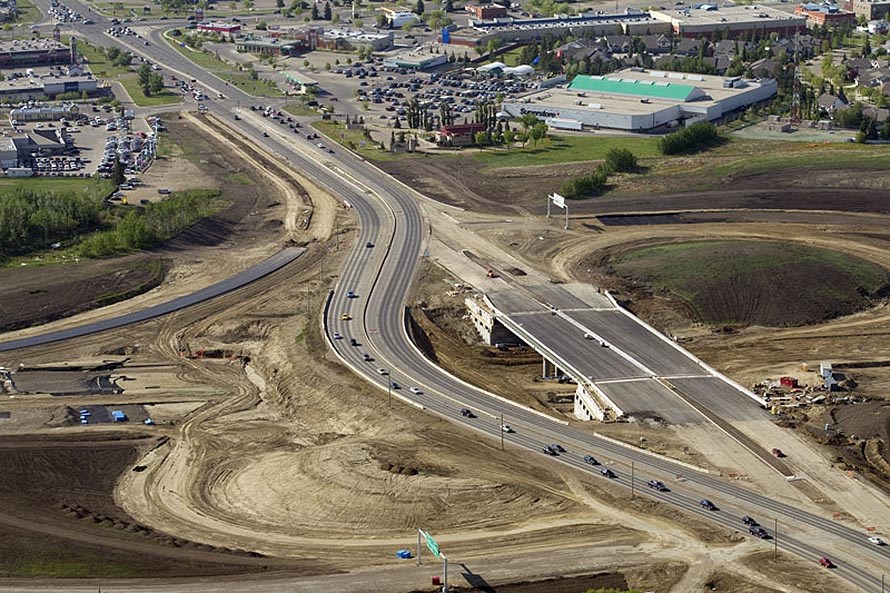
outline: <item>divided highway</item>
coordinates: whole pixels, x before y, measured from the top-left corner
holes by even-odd
[[[509,448],[522,455],[543,455],[542,447],[556,442],[567,450],[551,460],[600,476],[600,467],[586,464],[583,456],[591,454],[617,474],[613,482],[630,488],[633,465],[636,489],[659,500],[727,528],[747,530],[740,517],[753,515],[772,533],[773,519],[779,519],[779,547],[814,563],[823,554],[838,562],[835,574],[864,591],[879,593],[882,573],[890,573],[890,550],[869,545],[865,532],[781,502],[736,483],[679,465],[669,460],[586,433],[472,387],[441,370],[418,351],[407,336],[405,308],[427,236],[427,227],[419,206],[420,196],[355,155],[338,148],[334,154],[325,153],[303,138],[273,125],[243,108],[259,102],[184,59],[153,31],[151,46],[132,46],[104,35],[108,20],[91,14],[98,24],[76,28],[95,43],[124,46],[207,88],[213,96],[221,92],[226,98],[211,102],[211,113],[274,154],[282,155],[294,168],[354,208],[362,227],[325,310],[325,329],[332,349],[353,370],[384,391],[392,380],[400,386],[392,394],[410,403],[492,439],[504,439]],[[650,478],[665,482],[671,491],[659,492],[644,487]],[[720,510],[708,511],[698,505],[701,498],[713,500]],[[516,431],[503,434],[500,417]],[[473,409],[474,419],[460,415],[461,408]],[[86,13],[86,5],[68,1]],[[233,113],[241,113],[241,121],[234,121]],[[349,298],[346,291],[353,291],[356,298]],[[43,9],[49,3],[37,0]]]

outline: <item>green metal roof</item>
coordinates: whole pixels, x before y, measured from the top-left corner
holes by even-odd
[[[574,79],[570,85],[571,90],[609,93],[668,99],[682,101],[689,101],[697,95],[698,88],[692,85],[678,84],[664,80],[645,81],[578,75]]]

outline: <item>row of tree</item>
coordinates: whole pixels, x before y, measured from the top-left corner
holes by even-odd
[[[95,228],[101,223],[101,197],[93,192],[81,191],[40,191],[20,187],[0,193],[0,259],[47,248],[54,243],[67,240],[78,234]]]
[[[691,153],[701,151],[721,143],[724,139],[719,133],[715,125],[709,122],[699,122],[662,137],[658,141],[658,148],[663,155],[671,155],[683,153]]]
[[[218,190],[188,190],[175,193],[163,201],[150,204],[142,208],[130,209],[119,219],[114,222],[112,229],[92,234],[85,238],[79,246],[80,255],[87,257],[101,257],[123,252],[145,249],[175,236],[201,219],[214,213],[219,207],[217,198],[221,195]]]

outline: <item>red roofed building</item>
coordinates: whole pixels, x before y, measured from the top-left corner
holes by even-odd
[[[442,126],[437,133],[437,143],[450,146],[469,146],[475,144],[475,134],[486,131],[486,125],[479,123],[470,123],[468,124],[457,124],[446,126]]]
[[[502,18],[507,16],[507,8],[496,4],[486,4],[482,5],[472,4],[465,5],[465,10],[477,19],[484,20],[488,20],[498,18]]]
[[[208,32],[212,32],[232,34],[241,30],[241,25],[236,23],[216,22],[203,22],[196,25],[197,31]]]

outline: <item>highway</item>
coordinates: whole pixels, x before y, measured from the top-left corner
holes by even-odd
[[[360,234],[342,269],[325,311],[325,328],[331,348],[351,369],[385,392],[391,379],[402,387],[391,391],[395,397],[492,439],[504,439],[507,447],[518,455],[541,455],[542,446],[559,442],[567,452],[542,462],[558,462],[599,477],[600,467],[586,464],[582,458],[589,453],[618,474],[612,481],[631,490],[631,467],[636,491],[730,529],[744,530],[742,515],[755,516],[771,533],[774,519],[779,522],[779,548],[814,563],[825,554],[838,563],[833,573],[863,591],[880,592],[882,573],[890,573],[890,550],[869,545],[864,531],[801,509],[723,478],[696,471],[650,453],[602,439],[496,397],[452,377],[422,355],[407,336],[405,308],[429,232],[419,205],[420,195],[344,149],[328,155],[312,143],[244,109],[251,104],[270,102],[250,97],[189,62],[164,42],[157,30],[151,34],[152,46],[140,46],[104,35],[108,20],[91,13],[97,25],[77,26],[77,31],[97,44],[124,46],[186,79],[195,79],[214,96],[221,92],[226,99],[210,101],[210,112],[269,152],[280,155],[297,170],[353,207],[360,222]],[[644,487],[650,478],[666,482],[671,491],[659,492]],[[712,499],[720,510],[708,511],[698,505],[700,498]],[[476,412],[476,418],[464,418],[458,411],[466,407]],[[516,430],[508,434],[501,432],[501,417]],[[85,5],[68,1],[68,5],[78,7],[87,15]],[[49,1],[38,0],[37,4],[44,10]],[[377,368],[386,369],[390,376],[379,375]],[[347,290],[355,291],[356,298],[347,298]],[[355,337],[359,346],[350,346],[349,339]],[[233,113],[241,113],[241,121],[234,121]],[[333,339],[337,331],[344,339]],[[365,353],[374,360],[365,362]]]

